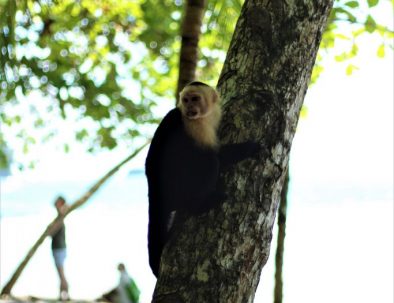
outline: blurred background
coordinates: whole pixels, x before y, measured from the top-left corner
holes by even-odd
[[[100,1],[0,0],[0,45],[1,55],[0,92],[1,109],[0,116],[1,211],[0,288],[5,285],[30,248],[56,214],[53,203],[60,193],[70,204],[81,197],[99,178],[145,143],[152,135],[160,119],[174,106],[178,69],[181,21],[185,2],[180,0],[154,1],[105,0]],[[360,0],[356,1],[336,1],[320,49],[291,152],[286,232],[283,271],[283,302],[393,303],[393,21],[393,0]],[[72,298],[93,300],[118,284],[117,264],[123,262],[141,290],[141,302],[149,302],[155,285],[155,280],[148,265],[146,238],[147,230],[147,187],[144,171],[146,147],[137,156],[127,163],[82,206],[66,218],[68,254],[65,268]],[[212,85],[216,84],[242,3],[238,0],[208,1],[202,29],[197,74],[199,79]],[[46,239],[28,264],[12,290],[13,295],[56,298],[58,294],[58,277],[51,257],[50,240]],[[274,281],[277,226],[275,227],[270,258],[263,270],[255,302],[274,302]]]

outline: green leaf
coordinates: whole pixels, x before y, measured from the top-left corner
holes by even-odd
[[[368,0],[367,3],[368,1],[368,6],[371,7],[372,7],[376,6],[379,2],[379,0]]]
[[[352,23],[353,23],[357,21],[357,18],[348,10],[343,7],[338,7],[334,9],[332,14],[334,14],[334,18],[338,17],[344,19],[342,18],[347,18],[348,21]]]
[[[374,19],[373,19],[371,15],[368,15],[367,19],[365,23],[365,28],[367,32],[371,33],[375,31],[376,27],[376,23]]]
[[[339,54],[341,55],[337,55],[336,54],[335,59],[337,62],[341,62],[347,59],[348,58],[348,54],[345,52],[343,53]]]
[[[382,43],[378,48],[377,51],[377,56],[380,58],[384,58],[385,56],[385,44]]]
[[[34,127],[39,128],[44,126],[45,124],[44,125],[44,120],[40,118],[38,118],[34,123]]]
[[[349,37],[346,35],[339,33],[334,37],[342,40],[346,40],[350,41],[351,40],[350,37]]]
[[[308,117],[308,107],[304,105],[301,107],[300,116],[300,118],[304,119]]]
[[[346,69],[346,75],[350,76],[351,75],[352,75],[354,71],[359,69],[358,67],[352,64],[349,64]]]
[[[351,57],[353,57],[357,55],[358,53],[359,48],[357,44],[355,43],[353,43],[352,48],[350,53]]]
[[[77,132],[76,135],[76,139],[79,141],[81,141],[88,136],[88,133],[86,129],[82,129],[82,130]]]
[[[350,2],[346,2],[345,5],[349,7],[354,8],[359,7],[359,5],[358,1],[348,1]]]
[[[30,169],[34,169],[35,167],[35,162],[34,161],[30,161],[28,164],[28,168]]]
[[[26,155],[29,151],[29,147],[27,143],[24,143],[23,146],[22,150],[23,154],[25,154]]]

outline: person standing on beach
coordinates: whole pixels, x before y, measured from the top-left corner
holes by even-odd
[[[115,300],[115,302],[120,303],[138,303],[139,301],[140,291],[137,286],[135,282],[129,275],[126,270],[125,266],[122,262],[118,265],[118,269],[120,274],[120,278],[118,288],[117,287],[118,293],[118,300]]]
[[[60,279],[60,293],[59,295],[61,300],[69,300],[68,287],[68,283],[65,276],[64,269],[64,263],[66,256],[66,247],[65,226],[63,218],[55,224],[50,232],[50,236],[52,237],[52,243],[51,247],[55,265]],[[54,205],[59,215],[64,215],[68,207],[65,199],[60,195],[55,201]]]
[[[119,263],[117,269],[119,270],[120,276],[119,282],[118,286],[113,289],[107,293],[103,294],[101,298],[97,299],[97,301],[101,301],[115,303],[139,303],[140,291],[135,282],[129,275],[126,270],[124,263]]]

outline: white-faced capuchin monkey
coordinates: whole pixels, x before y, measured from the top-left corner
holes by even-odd
[[[201,82],[192,82],[185,87],[180,94],[180,101],[177,107],[169,112],[164,118],[158,127],[153,137],[146,161],[146,172],[148,183],[149,205],[149,217],[148,238],[149,260],[153,273],[157,278],[159,271],[160,259],[163,248],[168,239],[173,211],[183,210],[188,212],[193,216],[207,211],[225,199],[225,194],[218,189],[218,182],[219,172],[229,166],[249,157],[255,156],[260,151],[260,144],[249,142],[219,146],[217,132],[221,116],[220,98],[215,89]]]

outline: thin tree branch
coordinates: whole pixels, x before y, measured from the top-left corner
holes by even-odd
[[[133,158],[144,148],[150,143],[150,139],[148,141],[138,148],[129,156],[113,168],[107,173],[99,180],[80,198],[73,203],[67,210],[63,215],[59,215],[49,224],[41,235],[35,243],[30,249],[24,259],[20,264],[8,282],[3,288],[0,295],[9,295],[13,287],[24,269],[41,244],[43,243],[45,239],[49,234],[55,224],[62,220],[70,213],[87,202],[90,197],[113,175],[125,164]]]

